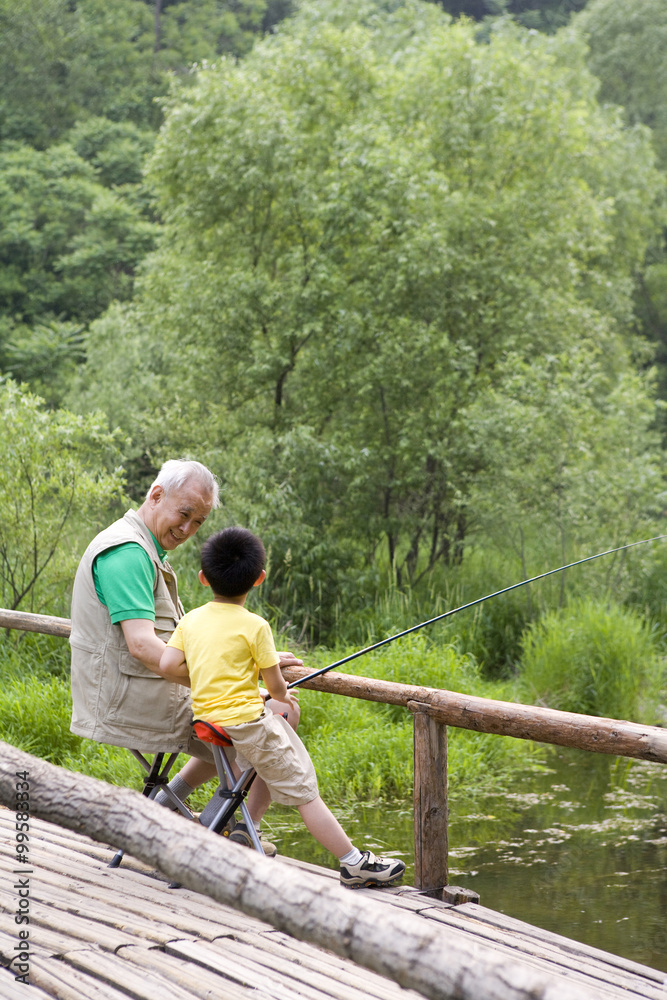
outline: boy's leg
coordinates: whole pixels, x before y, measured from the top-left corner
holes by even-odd
[[[336,857],[340,859],[353,850],[353,846],[349,838],[336,818],[331,812],[319,795],[317,798],[306,804],[297,807],[300,814],[309,832],[329,851]]]
[[[169,783],[169,786],[181,800],[185,800],[195,788],[216,776],[215,765],[191,756],[184,766]],[[250,814],[257,828],[271,801],[271,795],[264,781],[257,775],[248,793],[247,803]],[[274,714],[286,717],[289,725],[296,731],[300,716],[300,708],[294,709],[288,704],[269,699],[266,703],[267,710]],[[159,792],[156,797],[158,804],[169,805],[169,800],[163,792]]]
[[[297,807],[302,818],[310,833],[328,850],[338,858],[341,864],[340,871],[340,879],[343,884],[353,888],[365,886],[385,886],[393,884],[401,878],[405,870],[405,864],[400,860],[375,856],[369,851],[361,852],[354,847],[338,821],[333,815],[320,796],[308,803]]]

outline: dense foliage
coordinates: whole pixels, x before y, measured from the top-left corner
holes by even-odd
[[[94,415],[83,417],[63,411],[52,413],[45,411],[38,399],[22,392],[10,381],[0,385],[0,419],[3,429],[0,445],[0,588],[3,607],[66,612],[60,605],[76,566],[80,530],[90,531],[114,510],[122,496],[120,471],[116,464],[118,456],[118,436],[107,432]]]
[[[592,0],[574,22],[589,45],[588,63],[600,82],[600,101],[623,105],[625,118],[631,124],[639,122],[651,128],[655,150],[663,170],[667,169],[667,69],[663,55],[667,41],[667,6],[660,0],[637,0],[630,6],[610,0]],[[659,364],[661,398],[667,396],[667,262],[663,238],[650,248],[645,267],[638,277],[637,312],[643,330],[657,344],[656,359]]]
[[[380,20],[348,25],[339,5],[333,23],[323,22],[321,8],[305,7],[288,29],[257,45],[242,63],[226,62],[200,73],[196,85],[175,97],[152,158],[149,176],[165,226],[158,251],[148,259],[132,306],[109,313],[91,327],[88,360],[75,406],[92,400],[129,431],[141,420],[143,451],[159,457],[175,447],[205,455],[225,479],[227,516],[257,526],[271,546],[269,601],[296,615],[316,602],[325,629],[336,593],[363,600],[388,568],[399,585],[461,560],[467,545],[510,545],[526,559],[523,537],[532,533],[542,539],[532,558],[569,556],[590,544],[604,522],[606,538],[647,527],[663,484],[648,383],[633,371],[630,327],[634,277],[661,222],[661,183],[645,128],[625,128],[615,111],[600,108],[575,35],[552,39],[503,26],[481,47],[472,24],[450,24],[437,10],[415,2]],[[144,357],[131,371],[118,356],[123,358]],[[116,396],[118,364],[124,372],[122,393]]]

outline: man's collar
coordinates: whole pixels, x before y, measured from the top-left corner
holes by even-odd
[[[155,544],[158,555],[161,561],[165,561],[164,560],[167,554],[166,550],[162,547],[152,532],[148,529]]]

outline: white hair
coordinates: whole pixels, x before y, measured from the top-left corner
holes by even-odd
[[[193,460],[176,459],[166,461],[162,466],[157,476],[148,491],[147,499],[154,486],[160,485],[166,495],[172,491],[178,489],[191,480],[197,481],[212,497],[212,508],[219,507],[219,486],[217,478],[205,465]]]

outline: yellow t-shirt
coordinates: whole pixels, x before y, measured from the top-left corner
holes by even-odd
[[[255,720],[261,715],[264,703],[259,691],[258,680],[260,670],[276,666],[279,661],[270,626],[264,619],[241,606],[213,601],[188,613],[181,619],[168,644],[184,652],[190,677],[194,718],[232,726]]]

